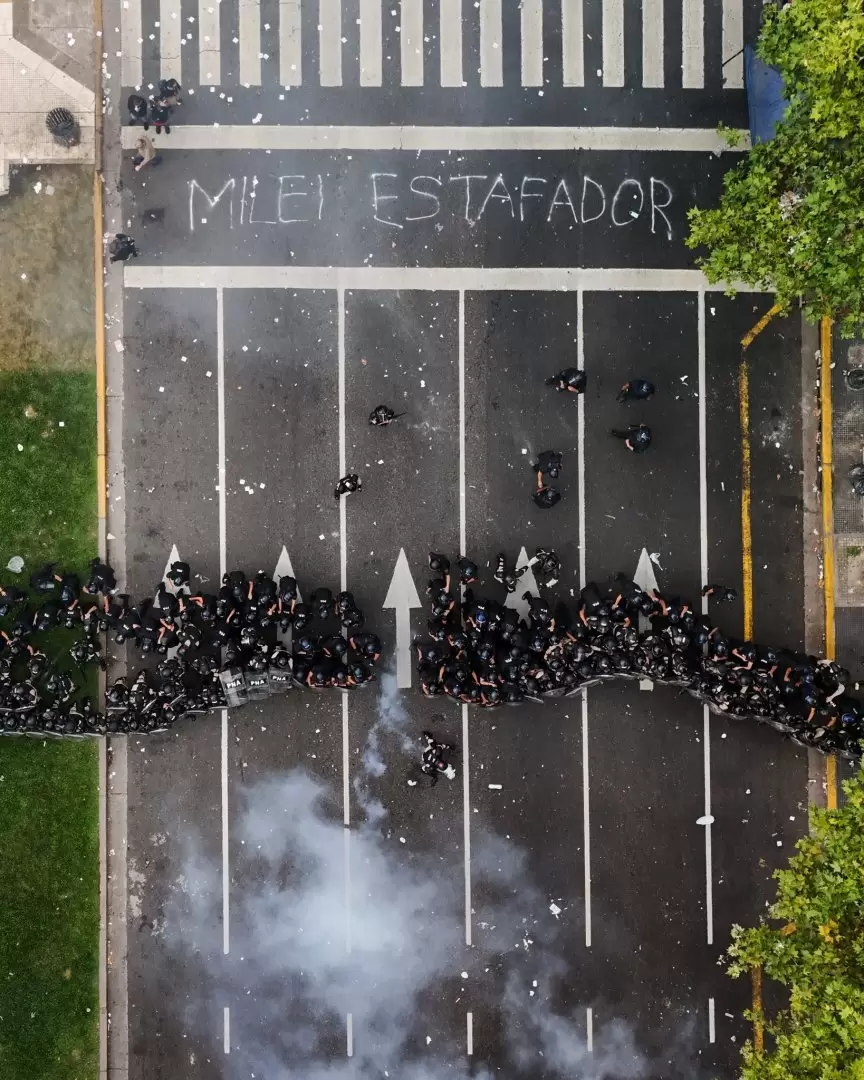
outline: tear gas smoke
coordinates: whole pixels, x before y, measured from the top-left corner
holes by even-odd
[[[191,849],[183,861],[181,887],[166,910],[165,941],[202,990],[184,1021],[218,1047],[222,1034],[211,1030],[224,1005],[231,1006],[231,1051],[221,1067],[224,1077],[274,1080],[458,1080],[462,1076],[490,1080],[493,1074],[465,1055],[465,1012],[488,1009],[500,1017],[504,1072],[496,1061],[495,1076],[541,1076],[560,1080],[642,1080],[649,1068],[624,1024],[613,1023],[595,1032],[593,1053],[585,1045],[585,1009],[570,1017],[555,1005],[561,984],[572,974],[555,943],[567,918],[550,913],[548,900],[530,880],[525,853],[501,836],[479,834],[472,837],[472,873],[476,902],[474,947],[465,947],[463,874],[442,872],[440,852],[407,850],[376,827],[376,816],[347,832],[341,821],[341,809],[326,784],[299,769],[244,788],[231,846],[235,853],[231,905],[231,954],[221,957],[221,875],[217,865]],[[378,742],[380,733],[398,736],[406,754],[416,750],[393,676],[382,678],[379,717],[363,753],[360,786],[385,770]],[[353,1057],[346,1056],[346,1017],[352,1014]]]

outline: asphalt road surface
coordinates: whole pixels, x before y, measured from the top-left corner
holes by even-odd
[[[124,10],[124,87],[176,74],[188,91],[158,166],[136,175],[125,157],[124,213],[142,256],[124,268],[124,452],[128,591],[153,592],[174,547],[210,589],[226,566],[295,573],[305,596],[319,585],[350,588],[384,642],[383,670],[395,671],[396,611],[383,607],[401,551],[422,599],[428,551],[471,552],[486,574],[496,552],[555,547],[565,568],[551,595],[573,599],[584,581],[634,571],[644,550],[663,590],[696,598],[704,580],[742,586],[737,340],[767,309],[765,297],[704,291],[683,244],[688,206],[712,200],[731,159],[694,151],[588,150],[278,150],[265,131],[252,150],[219,150],[216,127],[206,149],[169,149],[184,125],[326,124],[692,126],[745,123],[735,61],[725,88],[719,66],[754,14],[733,4],[644,5],[645,21],[608,2],[439,5],[354,2],[221,4],[212,9],[145,0]],[[716,963],[733,923],[755,919],[773,890],[770,875],[806,827],[807,759],[766,729],[725,723],[670,689],[614,684],[563,702],[480,714],[385,683],[350,696],[299,694],[129,743],[130,1078],[237,1078],[344,1065],[370,1077],[383,1062],[398,1076],[408,1063],[528,1076],[626,1075],[635,1054],[648,1077],[734,1076],[749,986],[730,983]],[[794,322],[774,321],[754,346],[750,382],[755,633],[758,641],[803,644],[800,339]],[[258,903],[274,884],[255,838],[263,787],[301,768],[328,792],[306,835],[319,836],[324,868],[301,858],[280,868],[276,885],[312,898],[343,992],[310,1018],[307,975],[291,965],[305,945]],[[461,748],[458,780],[413,787],[406,744],[428,726]],[[552,447],[565,453],[560,506],[543,513],[530,500],[533,454]],[[384,993],[405,1044],[393,1053],[389,1025],[370,1007],[391,983],[418,973],[410,1018]],[[588,371],[588,393],[578,401],[545,388],[544,376],[575,362]],[[608,429],[638,419],[652,424],[656,440],[645,457],[629,455]],[[636,374],[656,382],[657,397],[645,406],[616,404],[617,387]],[[338,506],[331,488],[344,471],[361,473],[364,490]],[[369,429],[365,417],[382,401],[406,414],[391,429]],[[393,927],[392,957],[376,955],[370,910]],[[543,1029],[542,1047],[566,1047],[564,1071],[525,1034]],[[723,609],[722,626],[740,633],[742,609]],[[409,902],[418,879],[432,889],[430,903]],[[411,632],[423,633],[426,613],[411,606]],[[623,1030],[636,1050],[609,1047]],[[549,1017],[567,1018],[567,1038]]]

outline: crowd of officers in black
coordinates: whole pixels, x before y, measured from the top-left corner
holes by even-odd
[[[633,580],[620,573],[607,589],[590,582],[582,589],[577,609],[524,592],[529,611],[527,622],[513,607],[473,591],[479,574],[476,563],[463,556],[453,569],[447,557],[431,552],[428,565],[436,576],[427,584],[430,612],[427,637],[414,640],[420,688],[425,695],[488,708],[580,694],[584,688],[615,678],[645,679],[682,688],[719,713],[737,719],[753,719],[774,727],[802,745],[854,759],[861,756],[860,740],[864,734],[864,712],[861,702],[846,692],[851,687],[850,673],[832,661],[755,644],[724,634],[712,617],[695,609],[685,600],[642,590]],[[494,579],[514,594],[527,567],[515,569],[501,552],[496,559]],[[539,550],[531,561],[547,585],[560,578],[561,564],[554,552]],[[734,590],[711,584],[702,591],[711,603],[735,598]]]
[[[136,604],[119,590],[112,567],[94,558],[85,584],[76,575],[46,565],[30,576],[30,592],[14,586],[0,587],[0,643],[0,731],[79,736],[166,730],[184,715],[196,715],[284,692],[293,687],[349,690],[371,683],[382,648],[378,637],[364,628],[364,619],[351,593],[318,588],[304,604],[294,578],[232,570],[224,575],[218,594],[190,591],[190,565],[174,561],[154,597]],[[118,678],[107,687],[104,711],[79,692],[86,666],[107,667],[99,636],[106,633],[117,645],[128,645],[153,662],[132,679]],[[82,631],[69,650],[74,673],[59,668],[36,644],[35,635],[58,627]],[[34,594],[45,602],[32,603]]]
[[[86,582],[49,564],[30,576],[30,592],[10,585],[0,591],[0,731],[79,736],[165,730],[184,715],[196,715],[299,688],[350,690],[372,683],[382,647],[378,636],[364,628],[364,618],[351,593],[319,588],[303,603],[295,578],[232,570],[224,575],[218,593],[191,592],[189,564],[175,561],[152,599],[136,604],[118,590],[113,569],[94,558]],[[759,645],[724,634],[712,617],[694,609],[687,601],[644,589],[620,573],[608,589],[591,582],[582,589],[576,610],[525,591],[528,620],[502,601],[475,593],[480,571],[473,559],[460,557],[453,568],[445,555],[430,553],[428,634],[414,641],[421,693],[486,708],[578,694],[586,687],[615,678],[640,678],[680,687],[722,715],[766,723],[803,745],[856,760],[864,732],[864,708],[849,692],[851,675],[834,661]],[[68,651],[79,673],[90,664],[105,668],[100,633],[154,660],[130,681],[121,677],[108,686],[104,710],[77,694],[79,686],[69,671],[59,669],[36,644],[37,635],[58,627],[82,631]],[[561,564],[555,552],[540,549],[530,561],[542,585],[551,588],[561,576]],[[500,552],[492,573],[507,595],[515,593],[527,567],[517,568]],[[431,776],[450,772],[444,747],[424,735],[424,761]],[[702,591],[711,603],[734,598],[734,590],[711,584]]]

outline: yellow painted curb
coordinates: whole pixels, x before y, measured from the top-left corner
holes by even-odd
[[[762,990],[762,966],[757,966],[752,969],[752,997],[753,1005],[754,1049],[758,1055],[764,1052],[764,1024]]]
[[[742,347],[742,354],[739,370],[738,382],[739,400],[739,421],[741,444],[741,512],[743,629],[745,640],[753,640],[753,582],[751,506],[752,494],[750,427],[749,374],[746,357]]]
[[[832,321],[826,318],[820,322],[820,355],[821,464],[823,552],[823,580],[825,631],[825,656],[833,660],[836,656],[835,616],[835,560],[833,514],[833,434],[831,365],[832,361]],[[831,755],[826,762],[826,805],[831,811],[838,808],[838,780],[837,759]]]
[[[743,631],[746,640],[753,640],[753,575],[752,552],[752,520],[751,513],[752,491],[750,425],[749,376],[746,355],[746,351],[755,339],[781,310],[781,306],[775,303],[741,339],[741,356],[738,379],[739,403],[739,425],[741,444],[741,511]]]
[[[101,38],[97,37],[97,44],[94,79],[95,101],[94,169],[93,180],[95,318],[95,344],[97,411],[97,514],[100,526],[100,544],[104,543],[104,524],[107,517],[107,416],[106,393],[105,315],[103,235],[103,198],[101,168],[102,160],[102,73]],[[94,22],[97,29],[102,29],[102,0],[94,0]]]
[[[747,349],[755,338],[781,310],[780,305],[774,304],[770,310],[761,318],[741,340],[740,344],[743,350]]]

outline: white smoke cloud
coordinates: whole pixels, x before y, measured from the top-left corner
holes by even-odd
[[[412,756],[419,753],[393,674],[381,678],[378,717],[370,732],[353,785],[367,816],[364,824],[346,831],[332,790],[302,770],[269,778],[243,790],[232,846],[241,853],[242,887],[232,887],[231,956],[221,957],[221,873],[218,865],[190,848],[179,873],[180,887],[166,912],[164,939],[188,970],[200,970],[198,999],[184,1017],[188,1027],[218,1046],[222,1036],[212,1029],[225,1004],[231,1006],[232,1050],[223,1065],[223,1076],[241,1080],[462,1080],[492,1080],[492,1072],[465,1056],[464,1014],[470,1008],[499,1016],[508,1077],[539,1076],[553,1080],[643,1080],[650,1068],[624,1023],[612,1023],[595,1030],[592,1051],[585,1044],[585,1010],[565,1016],[555,1004],[571,972],[556,943],[568,915],[556,918],[528,871],[526,853],[504,837],[482,833],[472,836],[472,878],[476,904],[473,948],[464,944],[464,894],[461,874],[443,874],[439,852],[405,852],[380,826],[387,809],[369,794],[367,782],[386,772],[380,739]],[[434,1021],[430,1013],[462,1022],[437,1021],[432,1046],[423,1037]],[[353,1021],[353,1057],[346,1057],[346,1019]]]
[[[501,836],[476,836],[472,864],[474,887],[488,898],[476,915],[477,941],[470,952],[465,948],[462,881],[443,875],[437,854],[396,857],[392,842],[370,824],[350,831],[350,848],[329,788],[299,769],[246,788],[232,842],[244,851],[243,888],[232,890],[231,956],[225,961],[218,954],[221,883],[218,867],[191,853],[181,869],[185,886],[166,914],[165,940],[188,968],[201,965],[202,1001],[185,1019],[191,1027],[212,1023],[224,1004],[232,1005],[232,1051],[224,1066],[225,1076],[315,1080],[453,1080],[469,1074],[462,1026],[449,1039],[438,1031],[432,1047],[424,1046],[424,1002],[433,1000],[464,1015],[468,1008],[494,1009],[502,1014],[505,1046],[515,1075],[528,1073],[569,1080],[640,1080],[648,1069],[624,1026],[615,1024],[596,1033],[593,1055],[584,1040],[585,1014],[567,1017],[554,1011],[555,987],[568,971],[554,947],[561,923],[548,912],[548,900],[529,882],[524,854]],[[345,1056],[346,1016],[353,1017],[354,1056]],[[477,1062],[469,1075],[489,1079]],[[508,974],[504,985],[496,973],[503,965]]]

